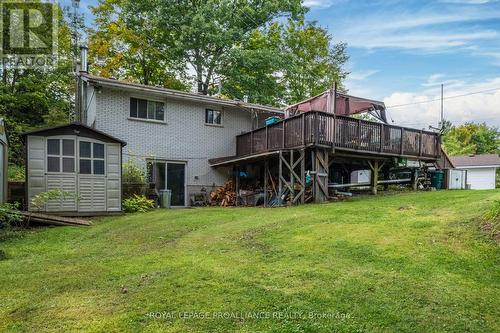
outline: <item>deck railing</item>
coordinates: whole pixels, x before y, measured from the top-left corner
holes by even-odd
[[[417,157],[436,158],[440,156],[440,140],[437,133],[380,123],[321,112],[306,112],[271,125],[254,130],[237,136],[237,155],[241,156],[285,148],[295,148],[313,145],[334,147],[339,150],[356,151],[383,155]]]

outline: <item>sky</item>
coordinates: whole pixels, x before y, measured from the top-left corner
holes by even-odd
[[[380,100],[386,104],[390,121],[396,124],[418,128],[437,126],[440,119],[440,86],[444,83],[444,117],[457,125],[469,121],[481,122],[500,127],[500,0],[387,0],[383,1],[375,0],[303,0],[310,9],[305,19],[316,21],[330,32],[334,42],[345,42],[350,59],[345,67],[350,73],[344,85],[352,95]],[[92,25],[92,16],[88,5],[94,5],[98,0],[81,0],[80,10],[85,16],[87,25]],[[71,0],[63,0],[60,4],[67,5]]]

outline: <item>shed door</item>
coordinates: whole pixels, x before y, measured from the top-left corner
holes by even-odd
[[[109,143],[106,146],[106,180],[107,202],[107,211],[121,211],[121,144]]]
[[[78,211],[83,212],[102,212],[106,211],[106,171],[105,156],[106,146],[103,142],[87,138],[79,138],[78,143],[78,176],[79,194]]]
[[[464,170],[455,170],[451,169],[450,172],[449,189],[464,189],[464,182],[465,174]]]
[[[46,142],[47,161],[46,164],[46,187],[47,191],[55,190],[59,190],[63,191],[63,195],[55,199],[49,200],[46,205],[46,211],[51,212],[69,212],[77,210],[77,200],[75,164],[75,145],[76,141],[74,137],[47,137]]]

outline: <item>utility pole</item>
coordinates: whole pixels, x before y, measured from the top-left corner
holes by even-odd
[[[441,105],[440,122],[440,126],[438,127],[442,128],[444,125],[444,103],[443,99],[444,95],[444,84],[441,84]]]

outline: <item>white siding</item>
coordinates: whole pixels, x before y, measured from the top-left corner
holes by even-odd
[[[33,209],[31,203],[31,199],[38,194],[46,191],[45,170],[45,162],[46,158],[45,149],[45,137],[29,136],[27,142],[27,155],[28,153],[27,166],[28,170],[27,175],[28,209]]]
[[[495,174],[496,169],[492,167],[488,168],[473,168],[467,169],[467,184],[470,184],[471,189],[495,189],[495,180],[496,172]]]
[[[251,117],[249,112],[244,110],[224,108],[212,105],[168,99],[161,97],[149,95],[131,94],[127,92],[103,88],[99,94],[95,94],[96,104],[96,115],[95,128],[127,142],[123,155],[124,162],[131,156],[136,156],[138,161],[142,162],[147,158],[154,158],[164,160],[186,162],[186,176],[188,191],[202,186],[222,185],[227,179],[229,175],[226,171],[211,168],[208,163],[208,159],[225,156],[236,155],[236,135],[251,130]],[[130,96],[141,98],[165,102],[166,123],[157,123],[133,119],[129,119]],[[223,111],[223,126],[211,126],[205,125],[205,108],[210,108]]]

